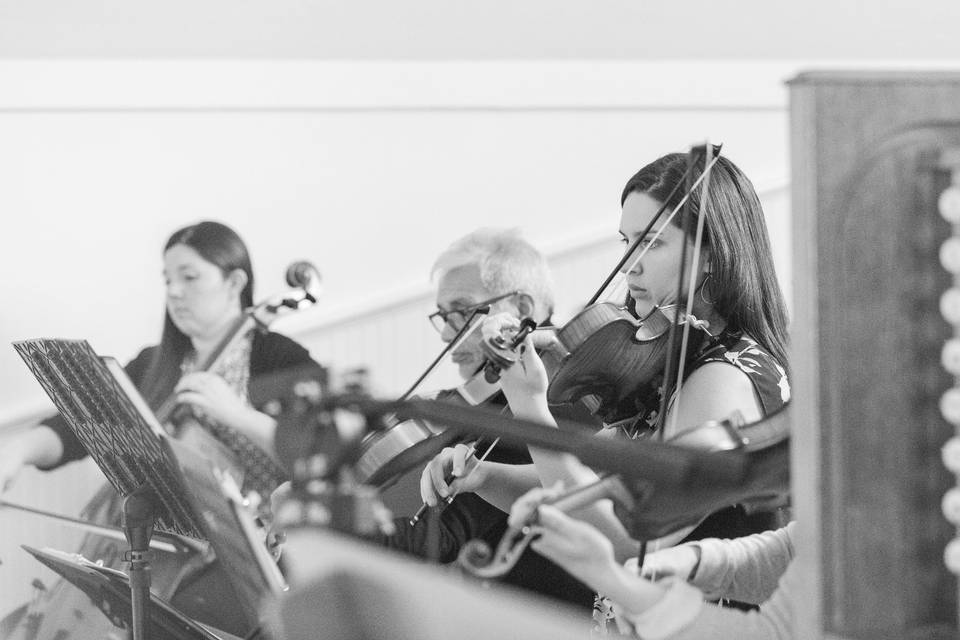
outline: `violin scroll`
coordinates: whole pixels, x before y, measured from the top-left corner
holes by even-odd
[[[500,541],[495,552],[491,555],[489,545],[479,540],[472,540],[463,547],[457,559],[458,564],[471,574],[483,578],[493,578],[505,576],[514,566],[536,536],[534,527],[537,523],[537,509],[534,507],[529,518],[518,526],[510,526]],[[569,512],[591,504],[602,499],[612,499],[617,507],[630,511],[635,508],[635,500],[617,475],[606,475],[592,483],[576,487],[568,492],[555,497],[549,493],[544,493],[538,504],[549,504],[564,512]]]
[[[481,343],[481,348],[486,359],[484,367],[484,378],[489,383],[495,383],[499,380],[501,371],[515,364],[519,359],[519,355],[516,350],[530,333],[537,328],[537,322],[528,317],[521,320],[519,326],[513,336],[501,334],[486,338]]]
[[[484,541],[477,539],[468,541],[462,548],[457,558],[457,562],[461,567],[474,576],[486,579],[503,577],[512,569],[534,539],[534,534],[530,525],[525,525],[520,528],[510,527],[501,539],[495,552],[491,552],[490,546]]]

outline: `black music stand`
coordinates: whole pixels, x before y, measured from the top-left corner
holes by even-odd
[[[38,560],[84,592],[93,602],[118,628],[129,628],[132,617],[131,585],[127,576],[122,572],[95,564],[79,556],[49,549],[40,550],[24,545],[24,549]],[[155,595],[151,594],[151,605],[149,609],[149,636],[151,640],[221,640],[221,638],[183,615]]]
[[[143,640],[150,605],[149,544],[154,526],[171,533],[201,539],[203,529],[167,459],[162,444],[166,434],[121,367],[113,358],[100,358],[85,340],[38,339],[13,343],[15,348],[112,485],[124,497],[123,525],[130,547],[125,557],[130,566],[130,590],[133,640]]]
[[[260,627],[260,621],[256,614],[267,597],[280,595],[287,587],[279,568],[262,541],[252,514],[248,513],[238,486],[230,475],[214,467],[195,450],[167,437],[161,443],[178,481],[194,512],[199,516],[200,524],[216,555],[220,559],[231,585],[241,604],[236,608],[249,616],[244,621],[246,628],[253,631],[245,634],[247,638],[255,637]]]

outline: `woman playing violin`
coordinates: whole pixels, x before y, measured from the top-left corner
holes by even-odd
[[[709,421],[725,419],[736,413],[747,423],[779,409],[790,398],[786,374],[786,310],[775,274],[762,210],[752,184],[732,162],[721,156],[710,170],[707,195],[702,202],[698,188],[691,195],[691,215],[705,215],[705,226],[696,269],[686,268],[695,292],[691,314],[699,328],[691,331],[680,395],[675,388],[663,389],[663,375],[653,376],[617,407],[603,409],[609,435],[644,437],[660,425],[666,438]],[[696,239],[683,233],[682,212],[673,217],[656,239],[638,237],[661,207],[672,212],[682,197],[687,154],[669,154],[644,167],[627,182],[621,197],[620,236],[642,256],[628,260],[625,276],[636,315],[642,318],[655,309],[679,303],[676,291],[684,242],[692,257]],[[473,491],[505,510],[531,486],[551,486],[559,480],[569,487],[591,481],[597,476],[571,456],[530,449],[534,464],[524,468],[504,468],[464,458],[462,450],[449,449],[437,456],[424,474],[423,497],[430,504],[449,492]],[[518,365],[504,370],[501,384],[514,415],[555,426],[546,397],[549,380],[529,338]],[[598,528],[611,543],[618,561],[637,554],[638,546],[605,502],[577,511],[576,516]],[[773,527],[773,516],[751,517],[742,508],[714,515],[694,534],[733,537]],[[499,316],[486,319],[485,329],[493,333],[516,326],[516,320]],[[443,482],[445,472],[475,467],[466,481]],[[682,531],[659,544],[675,543],[690,531]],[[661,395],[667,395],[665,419],[660,419]],[[704,169],[702,159],[693,176],[698,178]]]
[[[217,222],[205,221],[178,230],[170,236],[163,249],[163,274],[166,285],[166,307],[160,345],[145,348],[126,367],[127,373],[151,407],[155,409],[170,395],[231,452],[242,467],[245,488],[269,493],[279,481],[280,468],[273,460],[272,445],[275,420],[253,408],[248,400],[250,381],[261,375],[309,365],[319,368],[302,346],[280,334],[252,332],[231,343],[213,370],[201,371],[199,366],[217,349],[245,308],[253,305],[254,280],[249,253],[241,238],[231,228]],[[2,444],[0,451],[0,489],[7,489],[22,468],[31,465],[44,469],[52,469],[87,455],[87,451],[59,415]],[[155,577],[155,590],[163,592]]]
[[[791,594],[795,592],[797,578],[794,560],[795,522],[782,528],[733,539],[708,538],[659,550],[647,555],[639,573],[635,557],[622,566],[615,558],[611,542],[594,526],[570,517],[543,501],[560,494],[560,486],[549,489],[533,489],[516,502],[510,516],[511,525],[518,527],[536,517],[532,532],[537,538],[530,547],[556,562],[607,598],[612,604],[610,610],[620,633],[652,640],[703,640],[735,637],[744,640],[786,640],[792,637],[793,608]],[[759,612],[720,607],[705,601],[728,598],[761,606]]]

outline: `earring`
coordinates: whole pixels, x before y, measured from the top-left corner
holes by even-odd
[[[706,277],[701,284],[699,294],[702,300],[705,304],[712,305],[715,303],[715,300],[708,300],[704,292],[705,292],[708,282],[712,276],[712,272],[707,272]]]

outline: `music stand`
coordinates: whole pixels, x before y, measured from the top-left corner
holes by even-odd
[[[202,528],[167,460],[161,444],[167,435],[120,365],[113,358],[100,358],[85,340],[34,339],[14,343],[14,347],[112,485],[123,497],[123,527],[131,548],[124,557],[129,563],[133,640],[143,639],[150,600],[149,543],[154,527],[180,535],[202,539]]]
[[[263,543],[252,515],[247,512],[238,486],[230,474],[217,469],[195,450],[169,438],[162,440],[162,447],[193,510],[198,516],[206,538],[210,543],[220,561],[241,604],[237,609],[249,615],[245,621],[247,628],[256,631],[261,623],[256,615],[267,596],[279,596],[287,587],[280,570]]]
[[[132,617],[131,587],[127,576],[122,572],[95,564],[80,556],[49,549],[40,550],[24,545],[24,549],[38,560],[84,592],[93,602],[118,628],[129,628]],[[149,614],[151,640],[221,640],[219,636],[212,633],[180,613],[152,593]]]

